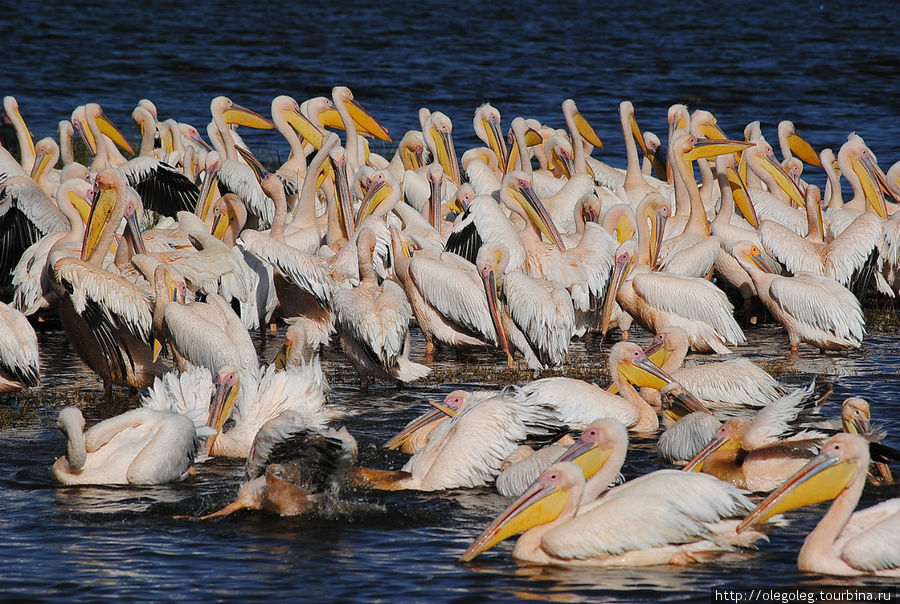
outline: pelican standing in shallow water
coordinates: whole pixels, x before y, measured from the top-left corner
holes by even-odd
[[[900,577],[900,498],[895,498],[853,513],[865,485],[870,459],[868,442],[861,436],[850,434],[837,434],[824,443],[819,453],[766,498],[737,528],[741,532],[773,516],[799,507],[833,499],[833,503],[815,528],[806,538],[798,556],[798,568],[802,571],[841,576],[871,575],[893,577]]]
[[[194,424],[188,417],[175,413],[145,408],[135,409],[96,424],[86,431],[84,419],[80,409],[66,406],[59,414],[58,427],[68,438],[66,455],[57,459],[52,468],[54,482],[66,485],[149,485],[176,481],[185,477],[191,466],[198,443]]]

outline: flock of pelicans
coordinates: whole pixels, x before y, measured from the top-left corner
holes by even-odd
[[[866,330],[858,298],[873,290],[893,298],[900,290],[900,161],[884,172],[862,138],[852,133],[838,151],[814,152],[786,120],[778,126],[780,161],[754,121],[737,141],[723,135],[710,113],[675,104],[668,112],[667,144],[639,128],[630,101],[619,105],[628,168],[616,169],[590,156],[603,143],[570,99],[562,103],[563,130],[516,116],[503,137],[499,111],[487,103],[477,108],[472,125],[484,145],[456,155],[449,117],[422,108],[419,129],[406,131],[390,159],[370,151],[367,138],[392,139],[345,87],[335,87],[330,98],[274,98],[268,119],[221,96],[212,99],[207,143],[194,126],[159,117],[154,103],[142,99],[131,115],[141,134],[137,152],[95,103],[79,107],[59,125],[59,137],[33,141],[13,96],[4,98],[4,109],[18,136],[19,157],[0,147],[0,285],[12,294],[12,305],[0,303],[0,392],[39,385],[38,347],[31,321],[59,320],[73,347],[110,393],[115,386],[143,389],[140,407],[87,428],[79,408],[67,407],[58,416],[68,449],[52,466],[53,480],[64,485],[155,484],[184,479],[212,455],[246,459],[246,479],[233,502],[212,517],[247,508],[297,515],[336,493],[343,480],[378,489],[435,490],[490,485],[515,500],[460,557],[467,561],[518,532],[513,557],[537,564],[632,566],[700,562],[748,548],[784,521],[779,515],[799,506],[835,499],[798,554],[800,569],[836,575],[900,575],[900,498],[853,513],[866,482],[889,483],[896,452],[880,444],[865,399],[847,399],[841,422],[828,422],[816,411],[828,395],[815,387],[788,389],[746,358],[683,366],[688,351],[726,353],[746,339],[729,298],[740,301],[746,326],[764,309],[783,326],[792,353],[802,344],[826,351],[859,348]],[[545,378],[495,391],[454,391],[386,444],[411,455],[400,471],[355,467],[356,444],[329,400],[318,353],[334,333],[362,380],[414,381],[429,374],[435,346],[492,349],[536,371],[564,363],[573,337],[602,337],[615,326],[622,337],[609,351],[609,388],[566,377]],[[616,486],[631,433],[656,435],[661,429],[659,458],[684,470],[662,469]],[[236,126],[278,130],[292,147],[287,162],[265,169],[242,142]],[[284,346],[272,363],[260,363],[249,330],[266,334],[279,318],[288,324]],[[418,325],[426,344],[424,364],[409,359],[410,324]],[[656,336],[646,351],[627,339],[633,320]],[[822,168],[828,177],[824,191],[802,179],[805,164]],[[88,166],[74,160],[75,131],[89,152]],[[757,506],[747,496],[770,492]]]

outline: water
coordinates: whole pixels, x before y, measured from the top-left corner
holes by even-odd
[[[6,9],[0,24],[5,51],[0,94],[14,94],[35,137],[49,136],[77,104],[95,100],[130,137],[137,138],[128,116],[139,98],[154,99],[161,115],[203,127],[209,120],[209,100],[220,93],[266,115],[272,97],[283,92],[301,100],[346,84],[398,141],[406,129],[417,128],[416,112],[421,105],[447,113],[454,121],[457,152],[477,144],[469,122],[476,106],[487,99],[502,112],[504,127],[518,114],[561,126],[560,102],[573,97],[607,144],[593,156],[618,166],[625,166],[616,108],[622,99],[633,100],[641,127],[665,134],[665,110],[675,101],[714,112],[724,132],[738,138],[747,122],[758,119],[772,144],[778,120],[790,118],[815,148],[838,147],[852,130],[863,136],[885,169],[900,156],[895,96],[900,84],[893,34],[900,18],[891,3],[871,3],[857,10],[832,2],[747,7],[668,4],[550,6],[536,3],[522,9],[463,2],[369,8],[362,3],[256,6],[195,0],[188,8],[173,2],[102,4],[46,2],[29,5],[27,12]],[[172,518],[211,512],[230,500],[240,480],[241,465],[221,460],[206,464],[191,483],[142,489],[54,488],[48,470],[65,445],[55,426],[55,415],[77,390],[95,395],[101,390],[56,329],[41,331],[42,377],[39,402],[14,427],[0,431],[0,581],[4,596],[38,598],[245,599],[252,596],[341,601],[398,600],[531,599],[566,601],[703,601],[712,587],[873,583],[798,573],[795,554],[825,506],[791,512],[792,521],[751,557],[684,568],[605,570],[520,567],[509,558],[510,541],[465,566],[454,561],[508,502],[487,488],[434,494],[345,492],[348,507],[333,517],[282,519],[249,512],[209,523]],[[900,448],[900,414],[892,404],[900,398],[900,359],[895,329],[870,331],[861,351],[823,356],[806,349],[791,360],[784,331],[774,324],[747,331],[748,343],[737,350],[781,375],[784,382],[805,385],[813,378],[833,383],[835,392],[823,413],[834,418],[844,397],[861,394],[872,402],[876,420],[888,430],[887,444]],[[381,384],[360,393],[342,355],[330,350],[323,360],[335,404],[347,410],[344,422],[360,442],[360,464],[398,469],[404,458],[379,447],[430,399],[476,383],[456,370],[456,354],[439,350],[435,367],[453,383],[427,383],[399,389]],[[628,479],[659,467],[652,440],[634,438],[624,470]],[[608,344],[574,342],[571,365],[596,364],[598,381]],[[244,133],[250,147],[283,159],[287,148],[274,132]],[[84,413],[89,424],[119,412],[92,397]],[[897,488],[868,488],[862,506],[899,495]],[[271,359],[283,333],[260,345],[260,358]],[[504,360],[496,354],[474,359],[499,371]],[[422,337],[415,331],[413,358],[422,358]],[[13,398],[3,397],[0,409],[20,408]],[[372,149],[389,155],[394,147],[378,143]],[[823,182],[821,171],[808,171],[809,181]],[[634,338],[643,345],[649,337],[638,329]]]

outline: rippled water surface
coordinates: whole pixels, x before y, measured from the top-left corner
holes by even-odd
[[[114,8],[54,1],[30,4],[27,11],[5,10],[0,25],[5,49],[0,94],[14,94],[35,137],[55,135],[56,123],[80,103],[95,101],[132,137],[129,112],[142,96],[156,101],[161,116],[206,126],[211,98],[220,93],[265,114],[274,95],[285,93],[302,100],[343,84],[398,138],[417,125],[416,111],[423,105],[452,117],[458,152],[476,144],[469,119],[478,103],[489,99],[508,121],[518,114],[561,126],[560,102],[571,96],[607,143],[594,157],[625,166],[616,108],[622,99],[632,99],[643,127],[664,134],[666,108],[675,101],[714,112],[724,132],[739,138],[746,123],[757,118],[773,144],[777,121],[788,117],[815,147],[838,147],[852,130],[862,135],[885,168],[900,157],[896,96],[900,88],[895,37],[899,11],[890,3],[872,3],[855,11],[831,2],[767,6],[684,4],[555,7],[543,2],[517,10],[504,5],[461,2],[364,8],[362,3],[282,6],[197,1],[184,8],[173,2],[116,4]],[[136,404],[133,396],[113,408],[99,400],[100,386],[70,349],[64,335],[51,325],[40,331],[43,387],[34,391],[37,400],[0,398],[0,408],[15,424],[0,431],[0,571],[3,595],[36,598],[221,598],[267,596],[336,600],[536,599],[566,601],[690,601],[707,599],[712,586],[844,583],[796,571],[796,552],[825,507],[817,506],[790,513],[791,522],[750,557],[685,568],[605,570],[520,567],[511,560],[509,541],[465,566],[454,561],[509,501],[484,488],[431,494],[346,492],[347,506],[323,517],[283,519],[248,512],[208,523],[173,517],[214,511],[234,496],[242,470],[239,464],[219,460],[203,465],[190,483],[143,489],[53,488],[48,469],[65,448],[54,422],[60,406],[86,397],[88,424]],[[404,460],[379,446],[422,409],[424,402],[453,390],[527,379],[527,375],[504,376],[501,356],[484,354],[458,359],[454,352],[438,351],[434,370],[441,380],[399,388],[378,383],[362,393],[342,355],[330,349],[322,362],[333,389],[331,403],[345,409],[344,423],[359,440],[361,465],[398,469]],[[805,348],[792,359],[780,325],[747,329],[748,344],[736,348],[791,384],[828,380],[835,390],[823,413],[834,418],[844,397],[860,394],[873,402],[873,416],[888,431],[887,444],[900,448],[900,361],[896,328],[871,328],[861,351],[824,356]],[[609,343],[574,341],[568,367],[596,368],[595,379],[605,384],[603,365]],[[623,472],[628,479],[657,468],[654,441],[634,438]],[[253,148],[278,157],[287,151],[275,133],[263,132],[244,137]],[[867,489],[862,506],[899,495],[895,488]],[[271,360],[284,332],[260,344],[260,359]],[[423,355],[422,336],[414,330],[414,359]],[[643,345],[650,337],[637,329],[635,339]],[[812,171],[808,179],[821,183],[822,173]]]

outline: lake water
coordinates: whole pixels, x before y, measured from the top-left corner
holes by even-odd
[[[624,167],[617,111],[620,100],[633,100],[641,127],[665,135],[665,110],[675,101],[714,112],[725,133],[739,138],[747,122],[760,119],[765,136],[775,144],[777,121],[790,118],[815,148],[838,148],[852,130],[863,136],[885,169],[900,157],[896,28],[900,14],[891,3],[870,3],[854,10],[833,2],[762,5],[659,3],[504,6],[465,2],[373,7],[358,3],[281,6],[197,1],[186,8],[175,2],[93,3],[42,2],[3,12],[0,24],[4,47],[0,94],[14,94],[35,138],[56,135],[56,124],[80,104],[95,100],[130,137],[137,137],[128,116],[140,97],[155,100],[161,116],[206,127],[210,99],[221,93],[265,115],[277,93],[303,100],[343,83],[398,138],[416,127],[419,106],[442,111],[454,119],[457,153],[477,144],[470,124],[474,108],[487,99],[502,112],[504,130],[517,114],[562,126],[560,103],[570,96],[607,143],[594,157]],[[206,523],[172,517],[210,512],[231,499],[241,478],[241,464],[216,460],[201,467],[193,482],[145,489],[54,488],[48,470],[65,445],[54,424],[60,406],[85,397],[88,424],[134,405],[134,395],[113,408],[99,400],[100,386],[72,352],[60,331],[50,328],[40,331],[43,387],[35,390],[36,400],[3,396],[0,407],[15,423],[0,432],[0,595],[35,599],[246,599],[261,596],[328,601],[552,600],[557,601],[708,601],[711,587],[878,584],[865,580],[840,580],[797,572],[795,555],[825,506],[791,512],[791,523],[745,559],[678,568],[611,570],[536,568],[516,565],[509,555],[511,540],[464,566],[455,560],[508,502],[488,488],[423,494],[346,492],[347,507],[328,517],[284,519],[249,512]],[[823,414],[835,418],[845,397],[858,394],[871,400],[874,419],[888,430],[887,444],[900,448],[900,358],[896,327],[871,329],[860,351],[824,356],[805,348],[792,359],[780,325],[747,329],[748,344],[736,348],[792,385],[825,380],[835,387]],[[329,349],[322,362],[333,389],[331,402],[346,410],[345,424],[360,442],[360,465],[398,469],[404,458],[379,447],[432,399],[455,389],[505,384],[501,355],[477,355],[461,364],[454,352],[438,351],[434,366],[449,382],[427,382],[401,388],[378,384],[361,393],[342,354]],[[654,441],[634,438],[623,472],[628,479],[658,468]],[[569,366],[597,366],[596,379],[605,384],[603,366],[609,343],[574,341]],[[287,147],[274,132],[246,133],[251,148],[283,157]],[[898,488],[866,489],[862,506],[898,496]],[[260,359],[271,360],[284,332],[260,345]],[[422,336],[415,330],[413,359],[423,355]],[[811,182],[823,183],[822,171],[807,171]],[[378,143],[372,148],[389,156],[394,147]],[[643,345],[650,337],[638,329],[634,338]]]

